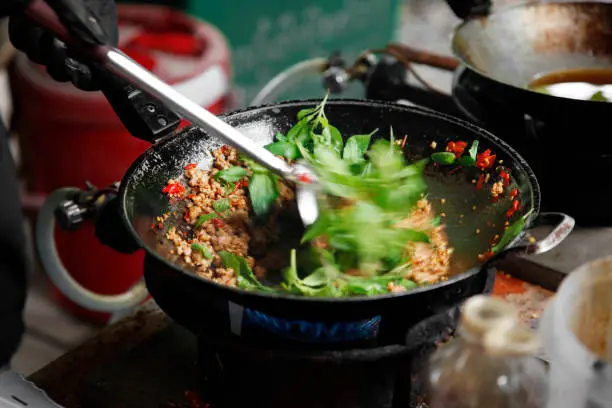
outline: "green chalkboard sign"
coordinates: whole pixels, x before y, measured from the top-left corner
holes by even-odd
[[[225,34],[231,46],[234,72],[234,81],[243,104],[248,103],[265,84],[279,72],[304,59],[315,57],[327,57],[334,51],[339,51],[350,60],[366,49],[381,47],[393,39],[399,19],[400,0],[224,0],[218,1],[188,0],[185,10],[191,14],[215,25]],[[283,95],[282,99],[321,97],[323,90],[320,81],[315,78],[300,85]]]

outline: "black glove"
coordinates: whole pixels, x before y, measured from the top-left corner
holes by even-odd
[[[52,34],[30,22],[21,12],[25,9],[30,0],[1,0],[0,15],[10,15],[9,29],[11,42],[18,49],[25,52],[30,59],[36,63],[46,66],[48,73],[56,80],[60,82],[70,81],[81,90],[89,91],[98,90],[95,75],[84,61],[78,61],[63,42],[56,39]],[[53,8],[64,25],[73,36],[83,41],[98,44],[109,44],[117,47],[118,39],[117,13],[114,0],[45,0]],[[93,17],[99,24],[86,24],[90,21],[89,16]]]
[[[492,5],[492,0],[446,0],[455,15],[461,19],[465,19],[469,17],[472,17],[489,14],[488,13]]]

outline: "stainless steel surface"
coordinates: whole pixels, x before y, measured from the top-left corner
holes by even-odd
[[[145,69],[121,52],[116,50],[108,50],[106,54],[105,64],[108,70],[139,87],[157,98],[182,117],[210,132],[226,141],[230,144],[251,157],[265,167],[287,179],[294,181],[296,175],[293,168],[283,160],[277,157],[261,146],[254,143],[251,139],[232,127],[216,116],[186,97]]]
[[[46,393],[32,383],[23,378],[24,377],[5,368],[0,373],[0,406],[7,408],[21,408],[25,406],[33,408],[61,408],[61,406],[52,401]]]

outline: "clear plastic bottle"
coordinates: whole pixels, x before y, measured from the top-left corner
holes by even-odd
[[[457,332],[458,336],[432,354],[427,372],[429,408],[539,408],[545,406],[547,399],[547,378],[544,363],[534,357],[540,347],[536,335],[529,330],[519,325],[516,311],[513,306],[501,299],[479,295],[468,300],[464,305]]]

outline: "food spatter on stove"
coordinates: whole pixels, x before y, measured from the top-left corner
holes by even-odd
[[[428,199],[423,173],[428,160],[407,163],[402,149],[405,141],[396,140],[391,128],[387,139],[374,137],[378,130],[346,138],[326,119],[324,99],[317,107],[299,111],[295,125],[285,134],[276,134],[274,142],[266,146],[268,150],[290,162],[300,159],[308,161],[318,175],[325,193],[320,200],[320,215],[315,223],[304,231],[297,215],[294,186],[226,145],[212,152],[215,161],[209,170],[198,169],[196,164],[186,165],[184,172],[186,188],[180,180],[169,180],[163,191],[171,200],[184,200],[184,225],[174,226],[165,231],[165,237],[174,244],[173,252],[198,275],[216,282],[249,290],[289,293],[314,297],[368,296],[407,291],[421,286],[447,280],[452,252],[444,230]],[[455,151],[434,153],[430,159],[439,163],[487,167],[496,160],[489,150],[477,155],[478,141],[474,141],[466,157]],[[158,218],[160,227],[167,215]]]

